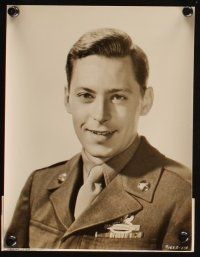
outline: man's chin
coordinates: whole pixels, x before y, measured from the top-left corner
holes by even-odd
[[[90,154],[93,157],[103,159],[108,159],[112,158],[115,154],[115,150],[113,148],[109,148],[104,146],[96,146],[92,147],[89,147],[85,148],[86,152]]]

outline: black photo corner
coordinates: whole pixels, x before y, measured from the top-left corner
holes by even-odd
[[[192,174],[193,178],[192,183],[192,196],[195,200],[194,217],[195,222],[194,227],[194,252],[147,252],[122,252],[118,251],[112,252],[104,252],[70,251],[66,252],[62,251],[57,251],[48,252],[44,250],[42,251],[4,251],[1,249],[2,256],[40,256],[38,255],[52,256],[56,255],[61,256],[72,256],[70,257],[82,256],[138,256],[200,256],[200,164],[199,160],[200,156],[200,81],[200,0],[193,1],[175,0],[166,1],[164,0],[150,0],[152,1],[144,0],[118,0],[114,1],[108,0],[109,1],[101,0],[81,0],[62,0],[58,1],[50,0],[45,1],[37,0],[34,1],[30,0],[8,1],[2,0],[0,4],[0,83],[0,101],[1,127],[0,125],[1,133],[1,152],[0,150],[1,156],[0,166],[1,172],[1,227],[2,225],[3,202],[4,190],[4,145],[5,123],[5,115],[6,83],[5,79],[6,69],[6,20],[8,15],[14,20],[20,16],[20,5],[54,5],[65,6],[69,5],[92,6],[166,6],[178,6],[182,7],[182,15],[187,19],[193,15],[195,15],[195,28],[194,51],[194,62],[193,101],[193,161]],[[180,236],[180,240],[185,240],[186,235],[183,232]],[[1,232],[1,245],[2,247],[3,235]],[[14,239],[10,237],[10,245]],[[14,181],[10,181],[10,183],[14,183]]]

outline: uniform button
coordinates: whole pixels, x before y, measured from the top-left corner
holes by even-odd
[[[179,239],[181,243],[186,243],[189,239],[189,234],[187,232],[183,231],[181,231],[179,235]]]
[[[63,183],[66,179],[66,173],[62,173],[64,174],[60,174],[57,179],[59,183]]]
[[[13,235],[11,235],[7,237],[6,240],[6,245],[10,247],[16,246],[17,242],[17,240],[15,236]]]
[[[143,180],[139,182],[137,186],[138,189],[144,192],[148,191],[150,188],[150,183],[145,180]]]

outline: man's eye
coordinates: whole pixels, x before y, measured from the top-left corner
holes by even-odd
[[[89,98],[93,98],[93,96],[91,94],[87,93],[81,93],[76,95],[80,96],[78,97]]]
[[[113,95],[112,98],[112,102],[115,103],[120,103],[128,99],[126,98],[128,97],[126,97],[122,95]]]
[[[81,98],[81,100],[85,102],[89,102],[93,100],[94,98],[94,96],[89,93],[78,93],[77,96]]]

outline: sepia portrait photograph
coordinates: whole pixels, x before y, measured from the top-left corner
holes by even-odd
[[[195,7],[190,9],[192,15],[184,15],[182,6],[85,6],[17,5],[12,11],[17,15],[12,15],[11,6],[7,6],[6,44],[5,131],[4,186],[2,229],[2,244],[5,251],[25,250],[100,251],[168,251],[191,252],[194,248],[194,200],[192,196],[193,101],[194,40]]]

